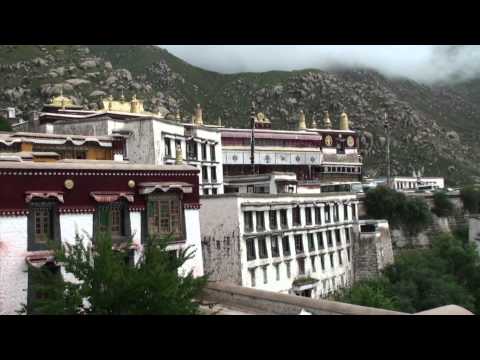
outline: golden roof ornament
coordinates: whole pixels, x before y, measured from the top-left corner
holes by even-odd
[[[131,105],[130,113],[136,113],[140,112],[139,109],[139,102],[136,97],[136,94],[134,94],[130,103]]]
[[[180,112],[181,111],[177,110],[175,118],[178,122],[179,121],[181,120]]]
[[[180,144],[177,144],[176,147],[176,154],[175,163],[176,165],[180,165],[183,164],[183,160],[182,151]]]
[[[330,112],[326,111],[324,113],[323,123],[325,124],[323,124],[325,128],[330,129],[332,128],[332,124],[329,117],[329,113]]]
[[[340,130],[349,130],[349,122],[347,114],[345,112],[341,112],[343,113],[340,116]]]
[[[64,109],[68,106],[72,106],[74,105],[72,100],[67,97],[63,95],[63,87],[61,87],[60,90],[60,95],[51,99],[50,104],[52,106],[58,107]]]
[[[315,115],[312,116],[311,128],[315,129],[317,128],[317,124],[315,119]]]
[[[200,105],[201,104],[197,104],[197,106],[195,110],[195,115],[194,119],[195,119],[194,123],[197,125],[203,125],[203,111]]]
[[[304,114],[303,110],[300,110],[299,124],[298,126],[299,130],[303,130],[307,129],[306,122],[305,114]]]

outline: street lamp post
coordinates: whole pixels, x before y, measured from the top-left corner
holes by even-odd
[[[252,102],[250,118],[251,132],[251,157],[250,155],[251,168],[252,174],[255,174],[255,160],[254,156],[255,152],[255,118],[256,120],[255,113],[255,104],[256,103]]]
[[[386,135],[386,153],[387,181],[387,185],[390,189],[391,185],[390,162],[390,126],[387,118],[387,114],[385,111],[384,118],[384,127]]]

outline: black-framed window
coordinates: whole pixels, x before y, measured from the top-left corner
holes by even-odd
[[[256,286],[255,269],[256,268],[251,268],[253,269],[249,269],[250,274],[251,278],[251,287],[255,287]]]
[[[193,140],[191,140],[187,142],[187,159],[192,160],[197,160],[197,143]]]
[[[333,270],[334,266],[334,254],[332,251],[330,254],[329,252],[330,261],[330,265]]]
[[[305,259],[303,258],[299,258],[298,260],[297,258],[298,274],[300,275],[304,275],[305,273]]]
[[[295,246],[295,250],[296,254],[303,254],[304,252],[303,240],[303,236],[301,235],[295,235],[294,238]]]
[[[338,250],[338,255],[339,265],[341,266],[343,265],[342,256],[342,250]]]
[[[326,255],[322,254],[320,256],[321,268],[323,272],[325,269],[325,256]]]
[[[321,224],[321,215],[320,208],[318,207],[313,208],[315,209],[315,224],[317,225]]]
[[[311,266],[312,272],[316,272],[316,267],[315,258],[316,258],[315,256],[311,256],[310,258],[311,262]]]
[[[269,213],[269,223],[270,229],[274,230],[277,229],[278,224],[277,223],[277,211],[275,210],[270,210]]]
[[[331,248],[332,247],[333,247],[332,235],[332,231],[331,230],[327,230],[326,232],[327,240],[327,247]]]
[[[244,231],[247,233],[253,232],[253,213],[250,211],[245,211],[244,214]]]
[[[215,145],[210,145],[210,155],[211,161],[216,161],[215,149]]]
[[[356,210],[356,205],[354,204],[352,204],[352,220],[356,220],[357,219]]]
[[[265,220],[264,211],[257,211],[256,214],[256,231],[259,232],[265,231]]]
[[[202,178],[203,182],[208,182],[208,166],[202,166]]]
[[[171,142],[170,138],[166,138],[168,137],[164,138],[165,153],[166,157],[171,158],[172,156],[171,146]]]
[[[314,252],[315,250],[314,234],[312,233],[308,233],[310,234],[307,234],[309,250],[309,252]]]
[[[351,231],[350,229],[352,228],[345,228],[345,232],[346,242],[348,245],[350,242],[350,237]]]
[[[289,236],[285,236],[282,238],[282,242],[283,254],[285,256],[290,256],[291,254],[289,239]]]
[[[324,207],[325,218],[325,222],[328,223],[330,223],[331,219],[330,212],[330,205],[326,204]]]
[[[339,220],[339,206],[338,204],[334,204],[333,209],[333,218],[334,222],[338,222]]]
[[[280,224],[282,229],[288,228],[288,224],[287,211],[286,209],[281,209],[280,212],[280,220],[281,220]]]
[[[268,283],[268,279],[267,266],[263,266],[262,268],[263,276],[263,280],[264,284],[267,284]]]
[[[279,281],[280,279],[280,267],[278,263],[276,264],[274,264],[276,275],[276,281]]]
[[[169,192],[164,194],[158,193],[147,196],[147,209],[146,213],[147,223],[147,232],[149,236],[162,237],[170,236],[173,241],[186,241],[184,212],[183,211],[182,194],[173,192]]]
[[[279,250],[278,236],[271,236],[271,247],[272,257],[277,257],[280,255]]]
[[[53,200],[41,201],[32,200],[29,205],[29,211],[27,232],[28,234],[28,243],[27,247],[28,251],[44,250],[48,249],[48,242],[51,241],[59,243],[61,241],[59,216],[57,202]]]
[[[95,228],[94,232],[95,238],[98,234],[103,233],[110,234],[113,242],[125,240],[129,237],[131,233],[128,203],[124,201],[119,201],[114,203],[104,204],[99,204],[96,209],[95,216]]]
[[[286,276],[289,280],[291,277],[291,266],[290,261],[288,261],[285,263],[286,267]]]
[[[335,233],[336,243],[337,246],[341,246],[341,234],[340,229],[335,229]]]
[[[265,237],[259,237],[258,239],[259,257],[262,259],[267,258],[268,256],[267,246]]]
[[[212,195],[217,195],[217,188],[212,188]]]
[[[318,248],[319,250],[323,250],[324,249],[323,232],[318,232],[317,234],[317,238]]]
[[[217,182],[217,174],[216,167],[214,166],[212,167],[211,168],[211,181],[213,182]]]
[[[301,222],[300,207],[298,206],[292,208],[292,225],[295,226],[300,226],[301,224]]]
[[[254,238],[250,238],[246,240],[247,255],[247,259],[248,261],[256,259],[255,243],[255,239]]]
[[[347,257],[349,263],[350,261],[350,247],[347,247]]]
[[[343,207],[344,213],[344,220],[347,221],[348,221],[348,205],[346,204],[345,203]]]
[[[312,209],[310,207],[306,207],[305,209],[305,213],[306,225],[311,225],[312,223]]]
[[[201,143],[201,148],[202,160],[206,160],[207,158],[207,144],[203,143],[202,145]]]

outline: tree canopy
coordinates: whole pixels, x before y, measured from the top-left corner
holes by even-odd
[[[74,244],[65,244],[55,250],[56,258],[71,279],[44,268],[39,270],[33,267],[29,269],[32,276],[32,291],[49,295],[45,297],[36,298],[29,304],[24,306],[21,312],[31,314],[94,314],[111,315],[154,314],[158,315],[173,314],[197,314],[198,306],[194,301],[199,295],[207,281],[206,277],[194,277],[192,273],[182,274],[178,272],[184,263],[193,257],[193,251],[189,248],[180,251],[177,257],[167,250],[168,239],[152,239],[145,245],[143,253],[137,263],[133,264],[127,250],[123,251],[113,249],[110,235],[97,236],[94,247],[86,245],[82,237],[77,236]]]

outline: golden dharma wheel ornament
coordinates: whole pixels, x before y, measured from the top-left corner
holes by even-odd
[[[70,179],[66,179],[68,180],[65,180],[64,185],[66,189],[70,190],[74,188],[74,181]]]
[[[333,144],[333,140],[331,136],[329,135],[328,134],[325,138],[325,143],[327,146],[331,146]]]
[[[349,147],[353,147],[355,143],[354,138],[352,136],[348,136],[347,139],[347,144]]]
[[[136,185],[134,180],[129,180],[128,183],[128,187],[130,188],[134,188],[135,186]]]

